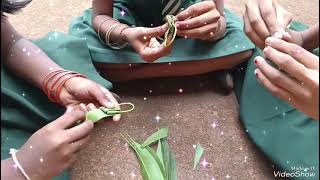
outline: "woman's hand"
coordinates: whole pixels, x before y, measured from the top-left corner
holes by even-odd
[[[319,57],[296,45],[279,39],[270,37],[266,39],[266,43],[267,47],[264,50],[264,54],[266,59],[270,60],[280,68],[277,69],[268,64],[262,57],[258,57],[254,60],[257,67],[255,73],[259,81],[272,93],[276,96],[286,101],[291,105],[314,119],[319,120]]]
[[[67,112],[79,106],[84,107],[85,105],[83,104],[89,104],[90,107],[98,108],[101,107],[106,107],[110,108],[119,107],[119,105],[117,101],[114,96],[115,94],[112,93],[108,90],[102,86],[88,79],[79,77],[74,77],[67,81],[64,85],[62,90],[61,91],[60,96],[60,100],[62,104],[63,105],[67,108]],[[113,120],[116,121],[120,120],[120,115],[113,116]]]
[[[63,115],[59,118],[45,126],[33,134],[28,140],[20,149],[16,154],[18,160],[21,165],[28,175],[33,180],[37,180],[50,179],[59,174],[65,169],[69,167],[77,158],[78,153],[83,146],[85,145],[89,138],[89,134],[94,126],[92,121],[85,121],[78,125],[72,127],[76,122],[85,118],[85,112],[78,110],[73,110]]]
[[[244,30],[248,37],[261,49],[265,47],[264,41],[267,37],[272,36],[276,37],[281,39],[283,34],[285,33],[285,30],[292,19],[292,14],[290,13],[280,6],[276,0],[249,0],[246,4],[246,9],[243,17],[244,21]]]
[[[215,2],[211,1],[204,1],[195,4],[189,7],[177,15],[177,20],[176,25],[178,30],[177,34],[182,37],[195,39],[206,40],[212,41],[221,38],[224,34],[226,27],[226,23],[225,19],[219,12],[216,8]]]
[[[169,54],[171,51],[171,47],[164,47],[164,45],[160,44],[156,38],[156,37],[160,37],[164,35],[168,26],[165,25],[153,28],[138,27],[132,28],[128,28],[125,30],[123,32],[124,37],[140,56],[142,59],[148,62],[153,62],[158,59]]]

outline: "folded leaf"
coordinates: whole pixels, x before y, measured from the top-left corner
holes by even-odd
[[[195,169],[200,160],[202,156],[204,151],[203,147],[199,144],[197,144],[195,151],[194,163],[193,168]]]
[[[148,146],[153,143],[159,140],[168,136],[168,128],[163,128],[159,130],[146,139],[145,142],[141,145],[143,149],[146,146]]]
[[[162,164],[163,168],[164,166],[163,158],[162,153],[163,151],[161,141],[160,139],[158,142],[158,145],[156,153],[159,159]]]

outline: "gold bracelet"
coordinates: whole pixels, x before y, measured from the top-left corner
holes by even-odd
[[[106,45],[105,43],[101,38],[100,33],[100,29],[102,25],[106,22],[110,20],[114,20],[118,22],[119,22],[117,19],[109,18],[105,20],[99,25],[98,30],[98,35],[99,39],[102,43]]]

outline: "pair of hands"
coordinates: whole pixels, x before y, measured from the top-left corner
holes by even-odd
[[[89,139],[89,135],[94,126],[93,121],[83,121],[81,124],[74,126],[79,120],[84,120],[86,112],[101,106],[110,108],[118,106],[118,103],[112,93],[100,85],[88,79],[78,77],[70,79],[64,86],[60,94],[61,104],[67,108],[66,113],[54,121],[48,124],[33,134],[17,153],[18,160],[31,179],[49,179],[60,174],[63,170],[67,168],[77,159],[78,153],[82,147],[86,144]],[[113,120],[118,121],[121,116],[114,116]]]
[[[214,1],[204,1],[195,4],[189,7],[177,15],[177,20],[176,24],[177,28],[177,35],[186,38],[205,40],[214,40],[218,37],[223,36],[226,25],[225,19],[219,12],[216,8]],[[152,62],[156,60],[161,57],[168,55],[171,51],[172,47],[164,47],[156,38],[164,35],[168,27],[166,24],[161,26],[153,28],[138,27],[126,29],[123,33],[126,38],[135,50],[141,57],[143,59],[148,62]]]
[[[302,48],[303,40],[301,34],[298,32],[292,31],[286,32],[285,30],[292,18],[291,14],[286,11],[278,4],[276,0],[249,0],[246,6],[246,11],[244,15],[245,31],[249,38],[259,47],[263,49],[264,57],[256,57],[254,62],[256,66],[255,74],[259,82],[273,94],[278,97],[286,101],[294,107],[314,119],[319,120],[319,57]],[[276,68],[267,63],[266,59],[271,61],[279,68]]]

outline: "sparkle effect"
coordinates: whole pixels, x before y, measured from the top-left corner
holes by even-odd
[[[201,164],[203,167],[204,168],[205,168],[211,163],[207,162],[204,158],[202,162],[201,163]]]
[[[132,172],[129,174],[131,178],[133,178],[137,176],[134,172]]]
[[[44,161],[42,157],[40,159],[41,164],[42,162],[43,164],[43,160]]]
[[[125,16],[125,14],[126,14],[124,10],[123,10],[120,12],[121,16]]]
[[[225,177],[228,179],[230,178],[230,175],[227,174]]]
[[[143,100],[146,101],[147,99],[148,98],[144,97]]]
[[[179,93],[183,93],[183,89],[179,89],[179,91],[178,89]]]
[[[25,97],[25,92],[24,93],[23,91],[22,96]]]
[[[156,122],[158,123],[160,121],[161,117],[157,115],[155,118]]]
[[[211,125],[212,128],[216,128],[217,126],[217,125],[214,121]]]

